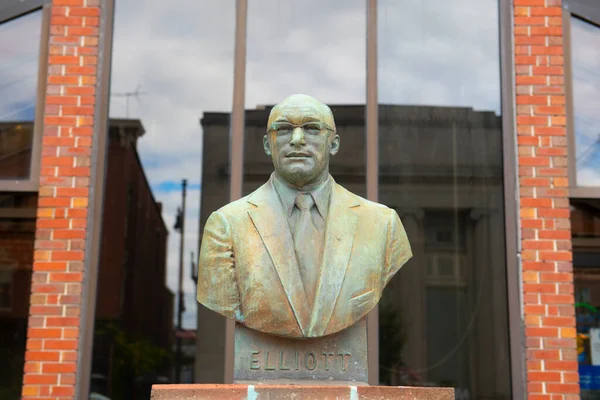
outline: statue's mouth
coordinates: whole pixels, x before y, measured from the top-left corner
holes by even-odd
[[[287,158],[307,158],[311,157],[311,155],[307,153],[299,152],[291,152],[286,155]]]

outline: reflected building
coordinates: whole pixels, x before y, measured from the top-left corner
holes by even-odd
[[[490,111],[477,111],[470,108],[391,105],[379,105],[379,201],[397,211],[407,231],[415,255],[392,280],[385,290],[379,307],[380,351],[380,383],[390,385],[453,385],[461,395],[473,398],[510,398],[510,380],[504,230],[502,143],[501,117]],[[229,202],[229,113],[205,113],[201,122],[203,129],[202,187],[200,221],[200,239],[204,224],[211,213]],[[366,196],[365,129],[365,107],[361,105],[331,105],[341,142],[340,151],[331,161],[330,172],[337,182],[360,196]],[[198,319],[198,341],[195,376],[197,382],[218,382],[223,380],[224,358],[224,319],[199,304]],[[244,194],[248,194],[267,181],[273,169],[270,158],[263,153],[262,140],[271,106],[265,106],[245,112]]]
[[[92,362],[92,388],[113,398],[146,399],[150,398],[150,384],[170,379],[170,368],[168,359],[173,343],[173,322],[174,294],[166,287],[166,267],[168,230],[162,218],[162,204],[154,199],[137,151],[137,141],[145,132],[140,120],[111,119],[107,165],[107,178],[105,187],[102,237],[95,320],[94,352]]]
[[[31,280],[34,251],[34,243],[36,224],[35,220],[37,201],[37,195],[1,193],[0,198],[0,360],[0,399],[16,399],[20,397],[25,345],[27,330],[27,319],[30,307],[29,302],[31,287]],[[34,313],[36,305],[32,305]]]

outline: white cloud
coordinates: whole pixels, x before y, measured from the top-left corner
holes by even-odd
[[[475,109],[500,111],[498,12],[497,2],[492,0],[479,1],[463,0],[448,2],[434,0],[410,1],[381,0],[379,10],[378,50],[379,58],[379,98],[382,103],[475,107]]]
[[[578,186],[596,186],[596,187],[600,186],[600,170],[597,168],[582,168],[577,171],[577,182]]]

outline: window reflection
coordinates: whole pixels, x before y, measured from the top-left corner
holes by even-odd
[[[28,178],[30,173],[31,151],[33,140],[33,126],[29,122],[34,120],[35,112],[41,25],[42,11],[39,10],[0,25],[0,179],[7,179]]]
[[[600,391],[597,383],[597,377],[600,372],[600,367],[592,351],[593,344],[590,339],[596,337],[593,330],[598,329],[600,322],[600,282],[598,278],[600,271],[600,202],[596,199],[573,199],[571,203],[571,222],[575,300],[575,311],[577,335],[578,365],[580,379],[581,399],[595,399],[599,397]]]
[[[136,150],[137,141],[144,133],[144,128],[139,120],[129,119],[111,119],[109,125],[109,139],[102,219],[102,236],[97,287],[91,384],[91,391],[100,394],[110,394],[111,398],[143,399],[150,397],[150,383],[166,382],[170,380],[170,359],[173,331],[173,293],[165,286],[167,230],[161,215],[162,204],[154,199]]]
[[[21,194],[1,193],[0,198],[0,360],[0,399],[15,400],[20,398],[24,361],[28,319],[35,232],[35,219],[37,196],[32,194]]]
[[[572,80],[576,160],[576,180],[578,186],[600,186],[600,115],[598,111],[600,107],[600,72],[600,28],[577,18],[571,17],[571,26]]]
[[[461,0],[455,3],[438,0],[414,1],[381,0],[378,5],[379,31],[378,89],[379,93],[379,201],[397,210],[403,222],[412,246],[414,256],[391,281],[380,303],[380,382],[389,385],[454,386],[458,398],[510,398],[510,382],[504,229],[502,149],[502,130],[500,112],[498,1]]]
[[[91,390],[114,399],[149,399],[151,383],[175,383],[178,375],[182,383],[223,381],[224,339],[219,327],[225,323],[197,309],[194,283],[190,277],[189,267],[190,253],[197,252],[201,159],[210,159],[212,148],[203,153],[201,120],[205,111],[230,112],[232,96],[235,2],[216,0],[166,2],[159,0],[151,0],[140,8],[138,2],[117,1],[111,75],[110,131],[103,217],[103,245],[99,268]],[[188,179],[186,207],[184,255],[184,295],[183,331],[176,332],[180,232],[173,228],[178,208],[181,204],[181,181]],[[213,204],[211,196],[217,197],[229,187],[224,176],[217,184],[218,190],[206,190],[202,203]],[[182,361],[177,375],[176,338],[182,341]],[[198,319],[201,333],[195,335]],[[211,178],[204,183],[211,189]],[[227,137],[228,120],[223,131]]]

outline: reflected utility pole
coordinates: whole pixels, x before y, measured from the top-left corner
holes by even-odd
[[[176,340],[175,369],[175,383],[181,383],[181,372],[182,356],[181,351],[182,341],[181,334],[183,330],[182,325],[182,315],[185,310],[183,284],[183,264],[185,225],[185,215],[186,193],[187,179],[182,179],[182,206],[178,210],[174,229],[180,232],[179,266],[178,287],[178,306],[177,317]]]

